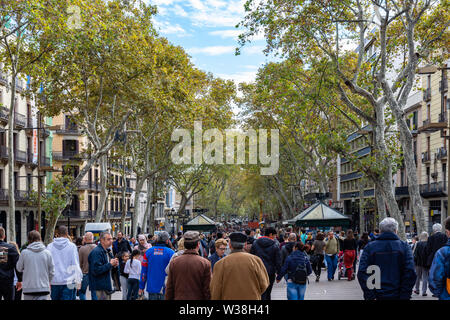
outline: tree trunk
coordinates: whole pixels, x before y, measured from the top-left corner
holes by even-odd
[[[48,213],[49,219],[47,223],[47,226],[44,239],[44,243],[46,246],[53,241],[54,233],[60,213],[58,212],[54,212],[52,213]]]
[[[360,196],[359,211],[359,234],[362,235],[362,234],[365,230],[364,215],[364,184],[362,178],[360,178],[359,183],[359,192]]]
[[[11,94],[9,115],[8,124],[8,184],[9,216],[8,223],[7,240],[10,241],[16,242],[15,217],[15,196],[14,192],[15,188],[14,173],[15,162],[14,147],[14,137],[13,133],[15,121],[14,107],[15,103],[15,89],[16,83],[15,74],[16,73],[12,72],[11,81]]]
[[[106,209],[108,194],[107,182],[108,180],[107,155],[103,155],[100,159],[100,186],[101,188],[100,193],[100,197],[98,207],[96,213],[95,220],[96,224],[100,222],[103,216]]]
[[[127,212],[126,201],[126,180],[125,165],[125,161],[122,161],[123,166],[122,171],[122,184],[123,182],[122,191],[122,208],[121,221],[125,221],[126,219]],[[125,155],[126,153],[126,146],[125,148]]]
[[[144,231],[145,231],[148,224],[149,229],[151,225],[154,224],[154,215],[152,221],[151,212],[149,211],[153,210],[153,206],[152,206],[154,199],[154,197],[152,197],[153,187],[153,177],[148,179],[147,180],[147,202],[144,215],[141,224]],[[149,221],[149,217],[150,215],[150,219]],[[148,232],[152,234],[154,233]]]
[[[395,191],[392,179],[392,165],[387,151],[387,147],[385,141],[385,126],[384,105],[379,104],[376,108],[376,125],[374,129],[375,137],[374,141],[377,153],[377,159],[380,159],[380,164],[384,170],[374,182],[378,186],[382,193],[383,198],[388,208],[391,217],[393,217],[398,223],[398,235],[402,240],[406,240],[405,230],[405,226],[395,198]]]
[[[285,215],[281,217],[281,221],[282,220],[288,217],[290,218],[293,217],[294,213],[294,208],[293,210],[291,202],[284,191],[283,186],[281,181],[277,175],[275,175],[275,178],[278,184],[278,189],[279,187],[280,194],[286,204],[288,208],[288,215]]]
[[[375,194],[377,209],[377,211],[379,218],[380,221],[387,217],[386,210],[386,206],[384,202],[381,194],[377,187],[375,187]],[[374,228],[377,228],[377,223],[376,218],[375,216],[374,224]]]
[[[137,176],[136,179],[135,199],[134,200],[134,211],[132,215],[132,235],[136,235],[137,233],[138,224],[140,212],[139,199],[140,201],[140,195],[145,179],[140,178],[142,177]]]
[[[417,230],[417,234],[428,230],[428,226],[425,217],[422,200],[420,193],[417,176],[417,170],[414,157],[413,138],[404,118],[399,116],[395,111],[396,121],[400,134],[400,140],[402,147],[405,165],[408,181],[408,189],[410,197],[412,211],[416,218]]]

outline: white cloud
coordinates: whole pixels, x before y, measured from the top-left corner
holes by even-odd
[[[175,34],[178,36],[186,36],[187,32],[178,24],[172,24],[166,21],[163,21],[155,20],[154,23],[156,29],[162,34]]]
[[[256,77],[257,71],[243,71],[232,74],[217,74],[217,76],[221,78],[226,79],[234,80],[236,84],[238,84],[242,82],[247,82],[247,83],[255,81]]]
[[[209,47],[193,47],[186,50],[190,54],[204,54],[213,56],[220,55],[228,53],[232,53],[236,50],[234,46],[211,46]]]
[[[263,46],[244,46],[244,48],[242,50],[244,54],[252,55],[255,54],[263,54],[263,50],[266,48]]]

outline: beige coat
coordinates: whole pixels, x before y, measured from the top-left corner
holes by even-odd
[[[241,251],[234,252],[218,261],[215,265],[210,287],[211,295],[211,300],[261,300],[261,296],[265,291],[269,285],[269,278],[265,267],[261,259],[254,255]]]

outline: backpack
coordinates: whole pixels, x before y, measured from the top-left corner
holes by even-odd
[[[304,264],[298,264],[295,271],[292,276],[292,281],[297,284],[306,284],[308,279],[307,273],[306,264],[302,263]]]

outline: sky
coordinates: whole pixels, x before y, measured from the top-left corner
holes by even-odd
[[[240,82],[249,82],[254,80],[259,67],[272,59],[262,53],[266,43],[262,35],[254,37],[251,43],[244,46],[240,56],[235,56],[235,50],[238,46],[237,37],[241,32],[235,27],[245,15],[244,4],[246,0],[148,0],[150,4],[157,6],[158,12],[154,19],[155,25],[161,36],[165,37],[173,44],[182,46],[191,57],[194,64],[200,69],[207,72],[211,72],[217,77],[234,80],[236,84]]]

